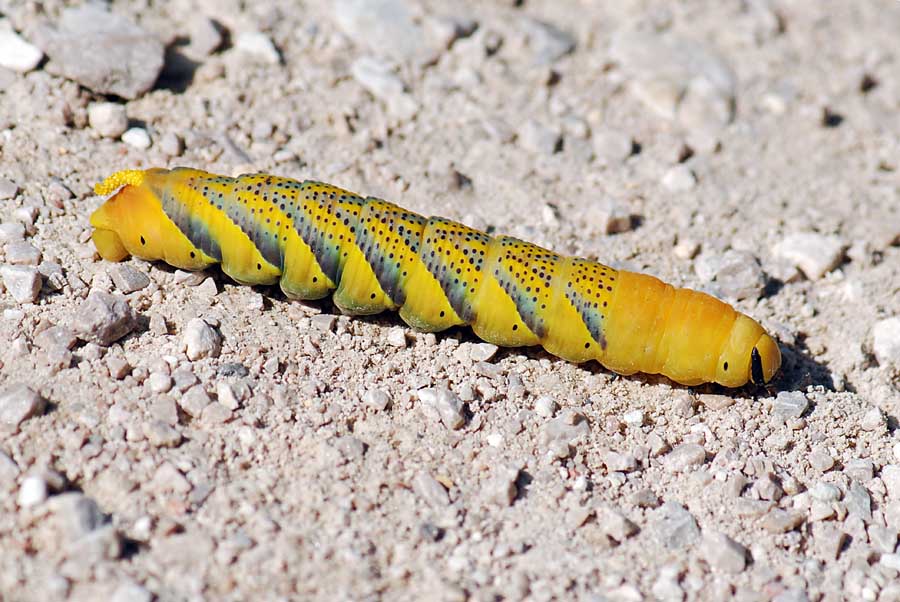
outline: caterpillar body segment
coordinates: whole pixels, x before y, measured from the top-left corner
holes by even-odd
[[[427,218],[375,197],[366,198],[328,184],[257,174],[228,178],[189,168],[120,171],[95,187],[98,194],[113,194],[91,217],[94,244],[102,258],[116,262],[130,255],[147,260],[162,260],[181,269],[198,270],[219,263],[224,272],[241,284],[278,284],[289,298],[316,299],[332,294],[335,304],[347,314],[370,314],[396,309],[408,324],[422,331],[439,331],[457,325],[469,325],[481,339],[503,346],[541,345],[552,354],[573,362],[596,360],[619,374],[659,373],[688,386],[712,381],[731,387],[769,382],[781,366],[778,346],[757,322],[707,294],[671,286],[651,276],[618,270],[596,262],[564,256],[509,236],[492,236],[444,218]]]

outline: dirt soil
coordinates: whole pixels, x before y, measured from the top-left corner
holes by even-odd
[[[0,68],[0,263],[0,600],[609,600],[900,600],[900,444],[896,435],[900,408],[900,2],[798,2],[755,0],[716,2],[440,1],[116,0],[107,7],[166,47],[164,70],[149,90],[109,92],[53,65],[119,58],[71,51],[24,69]],[[99,260],[90,241],[89,214],[103,202],[91,187],[114,170],[180,164],[229,175],[259,171],[328,182],[410,208],[717,294],[762,323],[782,344],[785,370],[770,389],[686,388],[656,376],[619,377],[596,364],[574,366],[536,349],[500,349],[479,342],[468,329],[422,335],[391,314],[359,319],[342,316],[330,302],[289,302],[277,289],[240,287],[216,270],[194,275],[133,259],[118,265]],[[59,1],[2,0],[0,10],[21,39],[52,54],[40,31],[71,7]],[[153,64],[151,39],[130,75]]]

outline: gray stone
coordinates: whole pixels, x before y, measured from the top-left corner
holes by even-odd
[[[407,344],[405,328],[399,327],[394,327],[389,330],[386,337],[387,343],[391,346],[399,348],[405,348]]]
[[[854,481],[851,483],[844,500],[849,515],[858,517],[866,523],[870,523],[872,519],[871,496],[864,486]]]
[[[376,58],[363,56],[357,59],[351,66],[351,73],[356,81],[374,96],[385,103],[390,114],[400,119],[410,119],[418,112],[418,105],[411,95],[406,92],[406,87],[402,81],[393,71],[390,65]]]
[[[704,535],[700,548],[700,553],[706,561],[714,570],[734,574],[740,573],[745,569],[747,561],[747,549],[722,532],[711,532]]]
[[[780,391],[773,402],[772,413],[783,421],[799,418],[806,412],[809,407],[809,401],[806,395],[799,391]]]
[[[107,102],[100,102],[89,105],[88,110],[88,120],[91,128],[101,136],[109,138],[118,139],[125,133],[128,128],[128,119],[125,106],[119,103]]]
[[[356,437],[349,435],[334,438],[331,443],[334,448],[338,451],[342,458],[348,461],[357,461],[362,459],[367,449],[366,444]]]
[[[12,181],[5,178],[0,178],[0,201],[4,201],[8,199],[14,199],[19,192],[19,185]]]
[[[73,326],[74,331],[84,340],[107,346],[127,335],[133,330],[136,324],[135,317],[129,305],[123,297],[99,291],[93,291],[81,305],[76,312]]]
[[[171,157],[181,156],[184,151],[184,141],[177,133],[169,132],[162,136],[159,142],[158,148],[165,154]]]
[[[272,40],[264,33],[257,31],[247,31],[239,33],[236,39],[234,45],[236,49],[262,62],[276,65],[281,62],[281,55]]]
[[[322,332],[333,332],[337,320],[337,316],[330,314],[316,314],[310,318],[311,325],[316,330]]]
[[[892,553],[890,554],[882,554],[880,559],[880,563],[884,566],[892,569],[896,571],[900,571],[900,553]]]
[[[189,415],[196,418],[200,417],[202,412],[212,401],[202,385],[196,385],[183,394],[179,402],[180,407]]]
[[[14,182],[5,178],[0,178],[0,200],[6,200],[14,198],[19,193],[19,186]],[[0,241],[5,241],[4,239],[0,239]]]
[[[428,47],[423,29],[414,22],[409,6],[404,0],[336,0],[333,4],[335,19],[338,25],[351,40],[366,45],[371,52],[401,61],[414,61],[420,63],[426,63],[433,59],[434,53]]]
[[[827,450],[816,447],[808,454],[808,460],[811,467],[820,472],[828,472],[834,465],[834,460]]]
[[[754,483],[754,488],[759,495],[760,499],[765,500],[778,501],[783,497],[784,491],[771,473],[768,473]]]
[[[117,289],[124,294],[128,294],[149,286],[150,280],[148,276],[144,273],[127,264],[121,264],[112,269],[110,275]]]
[[[23,224],[16,222],[9,222],[0,224],[0,243],[8,243],[14,241],[18,241],[23,239],[25,234],[25,228]]]
[[[518,496],[518,490],[517,481],[520,473],[520,469],[502,469],[490,479],[485,488],[488,499],[495,504],[504,507],[512,505],[515,500]]]
[[[2,277],[4,286],[16,302],[20,304],[33,303],[37,300],[41,289],[42,281],[39,271],[35,267],[2,265],[0,268],[0,277]]]
[[[639,529],[637,525],[629,519],[620,511],[616,509],[606,508],[602,508],[597,510],[597,520],[604,532],[608,537],[616,542],[621,543],[638,533]]]
[[[824,235],[812,232],[805,232],[788,235],[774,246],[773,252],[776,256],[785,260],[797,267],[811,280],[817,280],[838,266],[843,259],[846,246],[842,240],[836,236]]]
[[[774,534],[783,533],[793,530],[800,526],[804,522],[805,518],[801,512],[777,509],[772,509],[765,517],[762,524],[763,528],[769,532]]]
[[[37,266],[41,261],[42,254],[39,249],[29,242],[22,240],[10,242],[7,246],[6,251],[6,260],[9,264],[18,265],[28,265]]]
[[[843,472],[850,477],[863,484],[873,478],[875,469],[872,460],[859,458],[848,460],[845,464]]]
[[[12,484],[18,476],[20,472],[18,465],[8,454],[1,450],[0,451],[0,492],[7,486]]]
[[[456,430],[462,427],[466,421],[463,412],[463,403],[459,397],[452,391],[443,386],[439,388],[423,389],[418,392],[418,396],[421,402],[433,410],[437,415],[443,424],[449,429]]]
[[[880,365],[889,365],[900,366],[900,316],[894,316],[876,322],[873,328],[873,350],[876,358]]]
[[[624,454],[612,451],[608,451],[604,456],[604,462],[609,472],[631,472],[636,470],[638,465],[634,456],[630,454]]]
[[[100,5],[90,4],[66,9],[57,23],[43,27],[38,31],[34,41],[51,58],[46,70],[73,80],[98,94],[112,94],[132,100],[151,89],[164,65],[164,48],[161,41],[123,16],[104,10]]]
[[[548,418],[553,416],[558,408],[557,402],[552,398],[548,396],[540,396],[534,403],[534,410],[537,415]]]
[[[202,422],[207,425],[217,425],[224,424],[231,421],[233,418],[233,412],[221,403],[213,402],[204,407],[200,417]]]
[[[221,31],[215,22],[211,19],[202,15],[195,15],[190,20],[188,33],[190,42],[184,50],[186,55],[191,58],[201,61],[221,48],[224,39]]]
[[[26,385],[22,384],[9,384],[0,393],[0,423],[17,428],[25,421],[44,412],[46,402],[43,397]]]
[[[896,550],[898,541],[898,530],[894,528],[890,527],[874,524],[869,526],[867,530],[869,541],[878,552],[883,553],[892,553]]]
[[[562,142],[562,137],[560,132],[545,125],[533,119],[530,119],[525,121],[517,131],[519,144],[525,149],[535,153],[546,155],[551,155],[560,150]]]
[[[38,267],[38,271],[43,278],[46,289],[50,291],[58,291],[62,290],[66,283],[66,279],[65,274],[61,266],[55,262],[45,260],[41,262]]]
[[[230,382],[220,381],[216,385],[216,397],[218,402],[230,410],[234,411],[240,408],[242,400],[238,396],[234,388]]]
[[[183,341],[187,357],[193,361],[209,357],[214,358],[219,356],[221,352],[222,340],[221,336],[215,329],[202,319],[198,318],[194,318],[189,321],[184,332]]]
[[[896,464],[889,464],[882,467],[881,477],[886,487],[888,495],[891,499],[900,500],[900,465]]]
[[[695,518],[682,506],[673,502],[665,502],[656,512],[657,519],[654,525],[654,529],[660,542],[668,549],[673,550],[683,548],[693,544],[700,538],[700,530]]]
[[[143,424],[143,432],[150,444],[156,447],[176,447],[182,442],[182,434],[170,425],[158,420]]]
[[[34,343],[42,349],[47,350],[57,348],[72,349],[77,342],[77,338],[73,332],[68,328],[64,326],[56,325],[43,330],[34,337]]]
[[[526,18],[523,22],[523,28],[526,34],[529,45],[533,53],[533,62],[537,65],[548,65],[553,63],[564,56],[573,52],[576,46],[576,41],[571,35],[551,24],[539,20]]]
[[[445,487],[432,476],[426,472],[421,472],[414,477],[412,484],[413,490],[424,500],[430,505],[434,507],[442,507],[448,505],[450,501],[448,492]]]
[[[177,425],[179,421],[178,407],[173,397],[163,394],[156,398],[150,405],[150,415],[155,419],[163,422],[171,426]]]
[[[384,391],[380,389],[372,389],[367,391],[363,396],[363,402],[367,405],[377,410],[382,411],[386,410],[390,404],[391,400],[389,395]]]
[[[706,451],[701,445],[693,443],[683,443],[674,448],[666,457],[665,462],[667,468],[676,471],[683,471],[690,467],[700,465],[704,463],[706,459]]]
[[[172,373],[173,384],[176,389],[182,392],[186,391],[200,381],[195,374],[188,368],[179,368]]]
[[[766,281],[764,273],[757,258],[751,253],[729,249],[723,253],[709,252],[704,252],[695,260],[694,269],[700,279],[704,282],[712,285],[718,294],[733,299],[757,299],[762,295]]]
[[[608,129],[594,131],[592,138],[592,143],[595,157],[600,164],[609,165],[615,165],[620,163],[632,155],[634,148],[634,143],[631,136],[618,130]]]
[[[841,497],[841,490],[837,486],[830,483],[820,482],[810,488],[809,493],[812,498],[824,502],[831,502],[838,501]]]
[[[0,19],[0,67],[21,73],[26,73],[37,67],[43,57],[41,50],[28,42],[15,32],[6,19]]]
[[[574,443],[578,440],[585,437],[589,434],[590,430],[588,422],[582,418],[577,420],[573,423],[564,416],[560,416],[547,422],[540,431],[540,440],[543,445],[550,445],[555,442],[563,443],[569,445]]]
[[[630,498],[630,502],[641,508],[657,508],[660,504],[660,499],[650,488],[644,488],[635,492]]]
[[[101,511],[95,500],[79,492],[67,492],[54,496],[48,504],[55,521],[54,525],[63,542],[70,542],[78,539],[107,524],[109,520]]]

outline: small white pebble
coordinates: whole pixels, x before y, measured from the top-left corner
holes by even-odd
[[[645,419],[643,411],[639,410],[634,410],[627,412],[623,415],[623,419],[625,423],[633,426],[641,426]]]
[[[407,345],[405,329],[401,327],[396,327],[389,330],[387,336],[387,341],[389,345],[399,348],[405,348]]]
[[[679,164],[669,169],[664,175],[662,179],[662,183],[664,187],[673,192],[683,192],[693,189],[697,183],[697,178],[691,169],[687,166],[683,164]]]
[[[495,432],[488,435],[487,440],[488,444],[494,447],[499,447],[503,442],[503,435]]]
[[[558,405],[555,400],[547,396],[541,396],[535,402],[534,407],[534,411],[540,416],[548,418],[553,416],[557,409]]]
[[[183,342],[187,357],[192,361],[208,357],[218,357],[221,351],[222,341],[221,337],[216,330],[203,320],[199,318],[194,318],[188,322],[187,326],[184,333]]]
[[[148,149],[151,145],[151,139],[149,134],[146,129],[138,127],[133,127],[124,132],[121,137],[122,141],[135,148],[142,150]]]
[[[261,32],[255,31],[247,31],[239,34],[235,42],[235,48],[266,63],[273,64],[278,64],[281,60],[280,53],[270,38]]]
[[[0,19],[0,66],[20,73],[26,73],[36,68],[44,56],[41,50],[24,39],[9,26],[7,19]]]
[[[216,393],[218,401],[224,406],[230,410],[234,411],[240,408],[240,401],[236,395],[233,387],[227,382],[221,381],[216,384]]]
[[[128,127],[128,119],[124,105],[109,102],[93,103],[88,108],[88,120],[91,128],[103,137],[112,138],[117,138],[123,135]]]
[[[32,475],[24,478],[20,487],[17,500],[20,507],[25,508],[29,508],[37,505],[45,501],[48,495],[48,487],[46,481],[39,476]]]

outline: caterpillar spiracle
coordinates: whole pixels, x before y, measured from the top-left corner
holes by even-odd
[[[288,298],[311,300],[333,294],[333,302],[346,314],[370,314],[396,309],[407,324],[422,331],[440,331],[456,325],[469,325],[480,339],[502,346],[540,345],[549,353],[573,362],[596,360],[612,371],[626,375],[638,372],[661,374],[685,386],[713,382],[730,387],[769,383],[782,364],[778,343],[753,319],[707,294],[666,284],[652,276],[616,269],[588,260],[564,256],[508,236],[493,236],[447,219],[419,215],[379,198],[366,198],[328,184],[259,174],[225,177],[190,168],[117,171],[94,188],[99,196],[118,191],[90,216],[93,243],[104,260],[119,261],[131,255],[146,260],[160,260],[184,270],[200,270],[219,263],[223,272],[241,284],[279,285]]]

